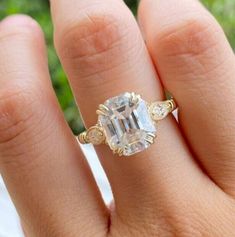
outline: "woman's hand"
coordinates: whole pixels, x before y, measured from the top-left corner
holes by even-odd
[[[109,209],[105,206],[86,161],[59,108],[49,77],[43,35],[37,23],[25,16],[12,16],[0,22],[0,169],[19,213],[27,235],[38,237],[94,237],[160,237],[183,236],[230,237],[235,236],[235,63],[234,54],[221,28],[215,20],[197,0],[142,0],[139,9],[139,27],[131,13],[121,0],[51,0],[52,13],[55,29],[55,43],[58,54],[70,80],[74,94],[87,126],[93,125],[96,121],[95,109],[106,99],[127,91],[133,91],[140,94],[149,101],[163,99],[162,85],[174,95],[179,107],[179,125],[172,116],[159,124],[158,138],[153,146],[148,150],[128,159],[114,157],[109,149],[105,145],[96,149],[111,184],[115,201],[115,208]]]

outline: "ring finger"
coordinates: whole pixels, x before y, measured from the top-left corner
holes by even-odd
[[[98,0],[74,0],[68,5],[66,0],[51,0],[52,12],[55,28],[55,40],[58,52],[64,67],[68,75],[77,101],[87,126],[95,125],[97,118],[95,112],[99,104],[103,103],[106,99],[127,91],[139,93],[148,101],[163,99],[163,91],[160,84],[135,20],[123,1],[115,0],[106,1]],[[199,185],[195,181],[202,173],[195,164],[180,134],[176,123],[171,116],[159,125],[159,136],[155,145],[146,151],[130,159],[116,159],[106,146],[101,146],[96,149],[110,181],[114,195],[117,215],[130,221],[134,216],[136,225],[140,216],[139,222],[143,225],[142,217],[146,214],[146,209],[151,210],[155,204],[153,200],[157,200],[159,206],[160,197],[159,193],[163,193],[170,197],[180,190],[186,195],[188,188],[192,189],[192,185]]]

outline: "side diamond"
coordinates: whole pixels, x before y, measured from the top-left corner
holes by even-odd
[[[170,104],[165,102],[157,102],[153,104],[150,107],[150,112],[153,120],[155,120],[155,121],[164,119],[169,113],[170,111]]]
[[[88,143],[92,143],[94,145],[99,145],[103,143],[104,143],[105,139],[105,137],[104,133],[101,128],[97,127],[99,126],[96,126],[92,127],[88,130],[86,134],[86,139],[90,142]]]

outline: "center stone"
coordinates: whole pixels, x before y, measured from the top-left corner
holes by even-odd
[[[107,142],[112,150],[121,150],[124,156],[129,156],[142,151],[148,148],[152,144],[149,140],[149,134],[156,135],[156,129],[154,121],[151,118],[148,111],[147,103],[139,97],[137,100],[133,99],[133,95],[130,93],[125,93],[118,96],[107,100],[104,104],[107,109],[103,115],[99,115],[99,124],[103,127],[106,137]]]

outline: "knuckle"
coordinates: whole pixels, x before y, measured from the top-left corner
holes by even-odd
[[[61,34],[56,34],[55,41],[57,48],[62,60],[70,60],[68,64],[74,68],[79,67],[79,72],[82,78],[84,77],[107,70],[120,64],[123,58],[121,60],[122,51],[128,51],[132,45],[136,35],[133,29],[133,20],[131,15],[124,10],[121,15],[119,11],[112,9],[110,11],[100,8],[92,11],[88,9],[80,19],[76,21],[73,25],[66,28],[59,33]]]
[[[85,13],[84,16],[72,25],[64,29],[61,39],[59,39],[59,43],[61,47],[62,56],[72,58],[77,58],[90,55],[108,50],[112,45],[121,40],[126,33],[125,27],[122,26],[124,22],[120,15],[113,12],[99,11],[90,13]]]
[[[217,46],[219,42],[218,37],[222,36],[223,34],[222,28],[220,26],[213,17],[208,15],[204,16],[193,15],[186,19],[185,19],[179,24],[173,24],[165,28],[160,34],[155,37],[158,44],[158,48],[161,52],[165,52],[166,56],[179,56],[183,55],[196,56],[205,54],[209,50]]]
[[[10,162],[8,158],[9,156],[13,157],[21,155],[27,149],[27,138],[31,134],[33,129],[39,122],[43,115],[39,104],[41,100],[40,94],[32,85],[28,86],[22,86],[22,82],[21,85],[16,85],[16,84],[6,87],[0,91],[0,151],[2,162]]]

